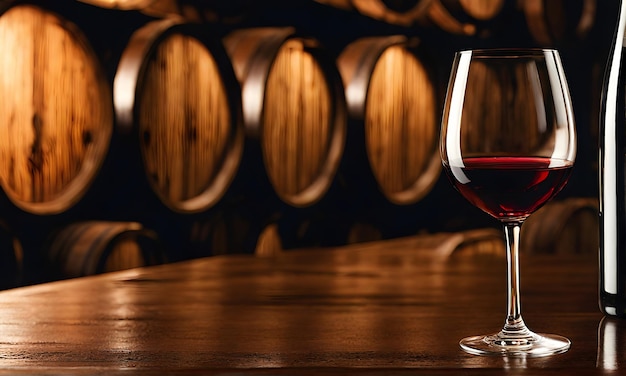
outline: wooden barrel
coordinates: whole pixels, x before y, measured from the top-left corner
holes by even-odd
[[[326,146],[305,154],[307,143],[310,149],[330,138],[338,142],[339,138],[318,128],[333,125],[324,120],[309,122],[298,104],[299,93],[290,95],[296,102],[292,105],[285,99],[274,100],[269,96],[272,79],[266,79],[268,59],[268,51],[276,51],[276,44],[287,46],[281,34],[293,32],[289,29],[278,34],[274,28],[262,29],[246,30],[246,39],[231,35],[224,43],[231,54],[236,72],[242,78],[245,129],[253,137],[265,137],[260,143],[263,155],[264,166],[273,188],[282,201],[303,210],[283,210],[279,223],[282,244],[286,249],[316,245],[336,245],[346,242],[351,223],[364,212],[377,223],[386,222],[385,236],[414,231],[415,213],[389,217],[379,210],[383,206],[413,205],[425,197],[440,179],[441,165],[437,147],[439,130],[439,107],[437,91],[429,66],[421,61],[420,50],[417,46],[410,47],[407,38],[399,36],[364,39],[348,47],[336,62],[340,69],[351,119],[346,138],[346,150],[341,157],[341,166],[336,177],[329,175],[321,181],[331,185],[334,178],[345,190],[329,205],[313,205],[322,195],[304,196],[314,178],[299,178],[295,175],[318,170],[321,161],[327,158]],[[279,118],[271,108],[277,105],[282,107],[283,119],[293,118],[306,122],[298,127],[304,129],[313,122],[315,132],[303,139],[278,123],[274,125],[267,122],[268,116]],[[298,162],[314,163],[315,169],[299,167]],[[410,217],[410,226],[395,226]],[[329,112],[317,109],[317,116],[324,116]],[[306,183],[298,188],[294,183],[302,180]],[[274,153],[274,158],[268,158],[267,151]],[[302,63],[291,63],[291,67],[299,67]],[[301,90],[298,85],[290,85],[295,90]],[[273,70],[282,66],[275,62]]]
[[[267,179],[274,194],[284,203],[293,207],[308,207],[320,201],[332,185],[343,154],[346,130],[346,114],[343,87],[334,62],[325,49],[315,39],[296,35],[294,28],[275,28],[271,27],[235,30],[225,37],[224,42],[241,85],[244,123],[248,141],[249,162],[262,162],[262,167],[252,167],[263,171],[259,181]]]
[[[509,0],[431,0],[427,9],[426,17],[422,17],[419,21],[422,25],[433,25],[448,33],[462,35],[474,35],[485,37],[493,33],[496,28],[497,23],[501,21],[503,17],[512,6],[513,1]]]
[[[184,22],[178,18],[156,19],[134,11],[106,9],[72,0],[44,1],[14,1],[0,11],[0,48],[14,58],[0,61],[1,121],[8,126],[0,127],[0,181],[10,204],[0,197],[3,215],[27,234],[33,226],[41,228],[25,248],[29,265],[38,265],[36,258],[45,242],[46,229],[84,220],[138,221],[160,232],[186,231],[185,215],[204,215],[223,200],[240,162],[243,140],[239,85],[221,40],[203,25]]]
[[[356,241],[361,237],[387,238],[414,234],[429,216],[425,214],[431,209],[422,201],[441,180],[441,165],[438,148],[440,105],[437,85],[430,67],[430,60],[417,45],[403,36],[364,37],[353,41],[342,50],[336,61],[344,84],[348,115],[348,130],[343,163],[337,175],[345,193],[329,207],[309,211],[305,217],[288,213],[279,219],[279,230],[284,249],[318,246],[334,246]],[[352,226],[370,227],[369,234],[354,233]]]
[[[128,10],[138,10],[149,14],[161,16],[173,15],[180,15],[180,8],[177,4],[178,0],[77,0],[100,7],[113,9]]]
[[[0,119],[7,126],[0,128],[0,176],[2,187],[13,203],[27,213],[46,216],[66,213],[80,204],[83,214],[104,213],[111,206],[120,211],[145,209],[142,205],[164,206],[183,213],[204,211],[222,197],[237,169],[243,142],[238,85],[228,58],[219,39],[212,37],[202,25],[187,24],[175,19],[152,19],[132,12],[103,9],[73,1],[35,3],[17,2],[3,11],[0,17],[0,47],[14,58],[0,61],[1,88]],[[117,18],[121,24],[108,34],[92,25],[104,22],[97,17],[110,21]],[[86,19],[76,18],[83,13]]]
[[[71,224],[64,227],[55,233],[51,238],[48,250],[48,255],[55,270],[57,278],[71,278],[121,270],[137,267],[161,264],[165,262],[166,258],[157,234],[136,222],[86,221]]]
[[[207,211],[223,198],[238,170],[243,148],[243,133],[239,87],[228,58],[219,40],[212,38],[197,25],[183,23],[173,20],[163,20],[148,24],[134,33],[121,56],[114,83],[114,104],[120,131],[130,134],[137,142],[136,148],[140,150],[146,179],[163,204],[175,212],[186,213],[197,213]]]
[[[113,180],[110,175],[103,180],[101,171],[119,151],[114,145],[114,116],[110,67],[116,65],[118,55],[130,33],[150,19],[146,16],[136,17],[135,13],[115,12],[74,1],[19,1],[3,2],[0,11],[0,49],[12,55],[14,59],[3,59],[0,66],[3,85],[0,89],[0,95],[5,98],[0,105],[2,123],[8,125],[0,130],[3,141],[0,145],[0,181],[4,192],[18,211],[8,206],[2,215],[18,217],[28,226],[31,218],[72,216],[83,210],[89,211],[97,207],[105,211],[107,199],[102,193],[112,193]],[[101,24],[115,17],[119,27],[102,34]],[[116,170],[112,176],[118,176]]]
[[[364,15],[381,21],[404,26],[411,26],[419,19],[426,17],[428,8],[433,0],[397,0],[393,1],[385,0],[316,0],[317,2],[340,9],[356,11]]]
[[[584,253],[597,252],[599,245],[599,218],[597,198],[573,197],[560,200],[556,200],[547,204],[527,219],[522,227],[521,236],[521,243],[522,251],[528,253]]]
[[[471,36],[488,37],[493,35],[504,21],[508,13],[512,11],[514,0],[429,0],[424,12],[420,14],[417,19],[417,23],[424,27],[434,27],[453,35]]]
[[[206,244],[195,244],[193,227],[195,222],[211,216],[232,197],[232,185],[240,170],[244,141],[240,88],[229,58],[219,38],[215,38],[204,25],[181,22],[174,19],[164,19],[147,24],[132,35],[121,55],[114,79],[114,105],[118,130],[126,142],[125,148],[137,151],[141,178],[135,191],[140,196],[143,185],[147,186],[144,197],[131,204],[135,209],[132,214],[119,220],[135,220],[157,231],[168,252],[168,257],[173,260],[187,259],[193,255],[195,247],[205,247]]]
[[[338,58],[338,65],[344,81],[350,119],[354,125],[349,142],[350,152],[355,156],[366,161],[357,159],[356,164],[366,163],[368,168],[360,172],[368,176],[353,175],[349,179],[357,183],[355,190],[373,190],[370,183],[373,178],[376,189],[386,200],[398,205],[406,205],[416,203],[428,194],[440,177],[441,165],[438,148],[440,105],[437,85],[428,62],[420,54],[419,49],[403,36],[364,37],[347,46]],[[356,168],[346,174],[360,170]]]
[[[58,14],[32,4],[18,4],[7,9],[0,15],[0,49],[7,58],[0,60],[0,72],[3,84],[0,88],[0,121],[4,126],[0,128],[0,177],[3,189],[15,204],[24,210],[39,215],[55,214],[66,210],[76,204],[89,188],[106,156],[113,130],[113,114],[110,89],[102,66],[86,36],[72,23]]]
[[[493,23],[506,9],[510,8],[511,0],[317,0],[318,2],[342,9],[356,11],[368,17],[396,25],[410,27],[415,26],[434,27],[451,34],[460,35],[470,35],[483,34],[491,28]]]
[[[526,19],[528,30],[535,41],[544,46],[551,46],[561,44],[567,42],[571,43],[584,39],[593,27],[596,20],[596,14],[597,0],[527,0],[518,2]]]

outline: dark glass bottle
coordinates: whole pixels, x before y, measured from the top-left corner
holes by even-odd
[[[603,313],[613,316],[626,317],[626,147],[626,49],[624,43],[626,27],[626,1],[621,1],[617,23],[610,48],[603,82],[600,113],[599,146],[599,192],[600,214],[600,264],[599,305]]]

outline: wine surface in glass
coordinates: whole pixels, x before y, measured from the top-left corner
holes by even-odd
[[[557,194],[563,187],[569,178],[573,164],[564,160],[541,157],[472,157],[463,159],[463,166],[445,165],[445,170],[456,189],[468,200],[473,204],[497,219],[505,220],[509,219],[526,218]]]

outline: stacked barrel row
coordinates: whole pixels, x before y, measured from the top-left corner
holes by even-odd
[[[442,178],[437,146],[440,110],[447,69],[416,35],[389,33],[360,36],[330,48],[324,39],[290,25],[245,25],[222,27],[170,11],[155,17],[153,12],[114,9],[73,0],[53,1],[5,1],[0,10],[0,96],[0,182],[3,194],[0,209],[8,239],[3,244],[25,283],[90,274],[127,267],[226,253],[254,253],[265,230],[275,229],[282,247],[333,244],[376,238],[400,236],[439,226],[444,214],[436,211],[451,200],[449,185]],[[199,5],[189,1],[183,6],[158,8],[181,10],[195,5],[196,14],[202,13]],[[416,7],[430,9],[423,0]],[[358,1],[349,6],[361,9]]]

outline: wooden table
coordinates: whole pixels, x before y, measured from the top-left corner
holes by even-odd
[[[0,374],[121,374],[310,375],[314,374],[415,375],[502,374],[505,368],[509,374],[553,375],[610,374],[614,368],[626,369],[626,325],[618,319],[605,323],[597,305],[597,258],[593,252],[586,255],[522,255],[522,310],[528,326],[535,331],[558,333],[573,340],[569,352],[545,358],[513,359],[468,355],[457,344],[461,337],[500,330],[505,317],[505,258],[488,254],[450,253],[459,243],[453,234],[436,234],[327,249],[288,251],[273,257],[226,255],[21,288],[0,292]]]

